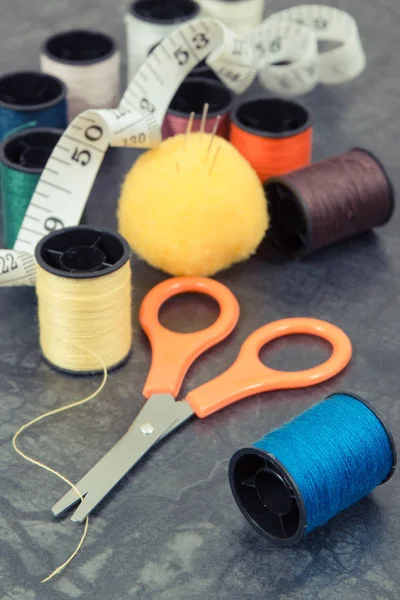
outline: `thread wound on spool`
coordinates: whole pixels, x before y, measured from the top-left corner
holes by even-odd
[[[58,33],[46,40],[42,47],[41,60],[41,71],[55,75],[64,81],[68,89],[68,115],[69,121],[85,110],[92,108],[115,108],[119,100],[120,90],[120,56],[116,42],[109,36],[101,32],[83,29],[63,32]]]
[[[37,271],[37,292],[39,304],[40,339],[43,355],[50,364],[62,371],[85,374],[99,372],[99,355],[108,369],[115,368],[124,362],[130,353],[132,341],[131,308],[131,283],[130,250],[125,240],[117,234],[80,225],[54,232],[40,241],[36,249]]]
[[[200,0],[200,4],[206,14],[220,20],[230,28],[239,34],[245,34],[260,23],[262,19],[264,10],[264,0]]]
[[[217,134],[222,137],[227,138],[229,133],[229,114],[232,103],[232,95],[230,91],[219,82],[215,80],[196,77],[188,77],[181,85],[172,100],[163,124],[163,138],[186,132],[191,112],[195,113],[191,131],[195,132],[200,130],[201,126],[203,110],[206,103],[209,105],[207,117],[204,130],[208,132],[212,131],[218,117],[220,118],[217,130]]]
[[[310,115],[307,109],[297,102],[276,98],[259,97],[238,104],[231,115],[232,121],[230,135],[230,141],[250,163],[256,171],[262,182],[271,176],[284,174],[308,165],[311,161],[312,147],[312,128]]]
[[[316,163],[306,168],[290,173],[283,177],[269,178],[264,185],[271,216],[269,235],[272,242],[284,253],[296,257],[301,257],[339,241],[383,225],[391,218],[394,208],[394,190],[389,178],[383,167],[376,157],[367,150],[356,148],[340,155]]]
[[[1,189],[3,217],[3,234],[5,246],[9,249],[13,247],[37,183],[51,153],[62,134],[62,130],[51,128],[30,128],[6,137],[0,147]]]
[[[10,132],[29,122],[35,122],[37,126],[52,127],[64,129],[67,123],[66,109],[66,88],[63,82],[52,75],[27,71],[21,72],[8,73],[0,77],[0,142]]]
[[[280,545],[292,545],[314,529],[327,523],[332,517],[354,504],[392,476],[396,463],[396,449],[390,431],[374,409],[363,400],[351,394],[341,393],[332,395],[280,428],[271,432],[250,447],[239,450],[232,457],[229,468],[229,480],[234,497],[242,513],[258,532]]]
[[[163,38],[174,30],[179,25],[196,18],[200,13],[200,6],[193,0],[170,0],[166,2],[162,0],[137,0],[132,2],[125,17],[128,61],[128,79],[131,80],[137,70],[145,60],[149,53]]]

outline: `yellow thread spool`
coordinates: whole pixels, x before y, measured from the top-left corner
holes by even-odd
[[[98,373],[103,370],[96,356],[101,358],[108,370],[117,367],[129,357],[132,344],[131,289],[130,249],[124,238],[117,234],[84,226],[78,226],[55,231],[41,240],[36,248],[37,274],[37,290],[40,330],[40,344],[44,358],[53,366],[65,372],[85,374]]]

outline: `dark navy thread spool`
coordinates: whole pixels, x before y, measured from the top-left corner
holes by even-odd
[[[79,289],[87,283],[96,285],[91,302],[91,291],[87,284],[83,291],[87,305],[92,311],[88,316],[93,319],[96,310],[100,313],[95,318],[101,322],[103,313],[101,304],[103,295],[107,295],[107,302],[111,302],[110,295],[119,286],[122,290],[111,316],[115,321],[115,327],[110,323],[104,323],[108,342],[118,344],[121,327],[126,334],[126,344],[120,347],[113,357],[103,357],[107,369],[111,370],[123,365],[131,353],[132,341],[131,293],[131,269],[130,265],[131,251],[125,239],[117,233],[85,226],[77,226],[54,231],[40,241],[35,249],[35,256],[38,264],[37,281],[41,349],[46,362],[61,372],[83,375],[88,375],[102,372],[99,361],[93,358],[94,368],[67,368],[64,363],[64,356],[52,351],[52,343],[44,342],[43,328],[46,321],[46,329],[51,328],[50,336],[55,339],[61,334],[57,329],[56,324],[59,319],[57,304],[52,308],[49,320],[43,318],[43,311],[47,312],[49,304],[42,289],[43,271],[46,278],[44,289],[48,295],[50,281],[56,292],[55,297],[57,303],[65,290],[65,279],[74,282],[74,288],[65,296],[66,309],[71,302],[71,314],[77,308],[73,302],[73,289]],[[68,335],[73,341],[70,347],[65,340],[66,351],[80,352],[86,356],[85,350],[74,347],[75,336],[81,335],[80,322],[72,323]],[[122,276],[124,268],[128,277],[123,281],[110,280],[110,276],[115,275],[118,271]],[[92,337],[86,332],[83,345],[91,350]]]
[[[340,393],[332,395],[280,428],[268,434],[250,447],[241,449],[232,456],[229,467],[229,481],[234,498],[240,510],[256,531],[278,545],[289,546],[295,544],[305,535],[328,522],[332,517],[353,505],[392,477],[396,464],[396,449],[393,438],[388,427],[372,407],[362,399],[352,394]],[[330,437],[324,437],[329,429]]]
[[[3,235],[4,243],[7,248],[12,248],[16,240],[26,212],[37,184],[50,155],[63,133],[61,129],[49,128],[27,128],[6,137],[0,147],[1,179],[1,190],[3,217]]]
[[[67,122],[66,87],[62,81],[56,77],[42,73],[26,71],[8,73],[0,77],[0,143],[7,134],[22,126],[32,122],[37,126],[65,129]]]
[[[163,38],[180,25],[193,19],[200,15],[200,6],[193,0],[140,0],[136,0],[130,4],[128,12],[125,17],[128,61],[128,80],[132,79],[135,73],[148,56],[149,51]]]
[[[229,126],[230,122],[229,117],[233,99],[231,93],[223,84],[216,80],[200,78],[188,77],[180,86],[171,102],[163,124],[162,132],[164,140],[166,138],[186,131],[191,112],[195,113],[192,127],[192,131],[199,131],[201,126],[202,114],[204,109],[204,105],[208,102],[209,106],[207,117],[205,124],[205,131],[211,134],[218,117],[220,118],[216,134],[227,139],[229,135]]]
[[[108,35],[102,32],[83,29],[59,32],[47,39],[43,45],[40,59],[42,71],[57,76],[66,84],[68,91],[68,117],[69,121],[85,110],[93,108],[117,108],[120,96],[120,55],[116,41]]]
[[[387,223],[393,215],[395,204],[395,195],[393,186],[384,168],[377,158],[368,150],[356,148],[347,152],[311,165],[283,176],[270,178],[264,184],[270,215],[270,225],[268,236],[276,247],[288,256],[300,258],[345,239],[364,233]]]

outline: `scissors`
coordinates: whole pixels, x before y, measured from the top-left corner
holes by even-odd
[[[227,371],[190,392],[185,399],[176,401],[183,380],[192,363],[204,352],[230,335],[237,323],[239,316],[239,304],[232,292],[222,284],[212,279],[199,277],[177,277],[165,281],[154,287],[143,300],[139,316],[140,322],[149,339],[152,350],[152,362],[143,392],[147,402],[127,432],[120,441],[75,485],[84,499],[73,514],[72,521],[81,522],[90,513],[136,463],[161,440],[194,415],[204,418],[243,398],[266,391],[308,387],[322,382],[336,375],[346,367],[352,356],[352,345],[346,334],[336,326],[324,321],[308,318],[291,318],[275,321],[260,328],[250,335],[243,344],[236,360]],[[307,334],[325,339],[332,345],[333,351],[328,360],[316,367],[302,371],[284,372],[269,368],[260,361],[259,354],[262,347],[272,340],[293,334]],[[192,333],[179,333],[168,330],[159,322],[159,310],[168,299],[185,292],[195,292],[211,296],[219,303],[220,313],[216,321],[205,329]],[[56,517],[81,500],[72,488],[52,509]]]

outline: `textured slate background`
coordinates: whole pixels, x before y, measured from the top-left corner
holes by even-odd
[[[234,358],[244,338],[257,327],[276,318],[305,315],[331,320],[346,330],[354,343],[355,353],[350,367],[332,382],[304,391],[280,392],[254,397],[204,421],[192,420],[149,456],[134,472],[130,473],[94,514],[85,548],[67,571],[51,583],[42,585],[38,582],[69,555],[81,535],[81,527],[68,519],[54,520],[49,508],[67,489],[60,481],[20,459],[11,448],[12,433],[23,423],[37,415],[90,393],[99,382],[96,378],[79,379],[58,374],[42,361],[39,349],[34,291],[29,289],[1,289],[0,298],[0,600],[67,600],[76,598],[162,600],[212,599],[229,600],[264,598],[271,600],[391,600],[399,598],[399,476],[290,550],[276,547],[257,535],[243,519],[232,499],[227,479],[227,465],[232,453],[335,390],[346,389],[367,397],[389,421],[396,439],[400,433],[398,350],[399,346],[400,247],[398,213],[384,229],[338,245],[299,263],[287,262],[271,251],[218,276],[238,296],[242,309],[239,327],[230,340],[211,351],[192,368],[184,386],[186,391],[224,370]],[[368,60],[368,68],[357,81],[337,88],[319,88],[303,99],[315,115],[315,160],[360,145],[375,151],[391,171],[396,188],[400,182],[398,160],[400,91],[399,82],[400,6],[396,0],[337,0],[331,4],[351,11],[358,21]],[[150,359],[148,344],[136,326],[134,355],[124,368],[111,375],[107,389],[96,402],[37,426],[20,441],[24,449],[77,481],[120,437],[143,405],[141,390]],[[105,29],[123,42],[123,16],[126,2],[101,0],[2,0],[0,20],[0,72],[37,67],[40,44],[53,31],[81,26]],[[122,179],[136,152],[112,150],[107,157],[88,204],[88,216],[92,225],[115,226],[114,212]],[[310,366],[326,356],[326,347],[305,338],[274,344],[275,353],[262,353],[271,365],[285,368]],[[164,312],[164,322],[172,326],[207,325],[216,314],[214,305],[198,300],[172,303]],[[143,295],[165,276],[137,261],[133,263],[135,290],[134,319]],[[267,5],[272,11],[292,5],[290,1],[275,0]]]

